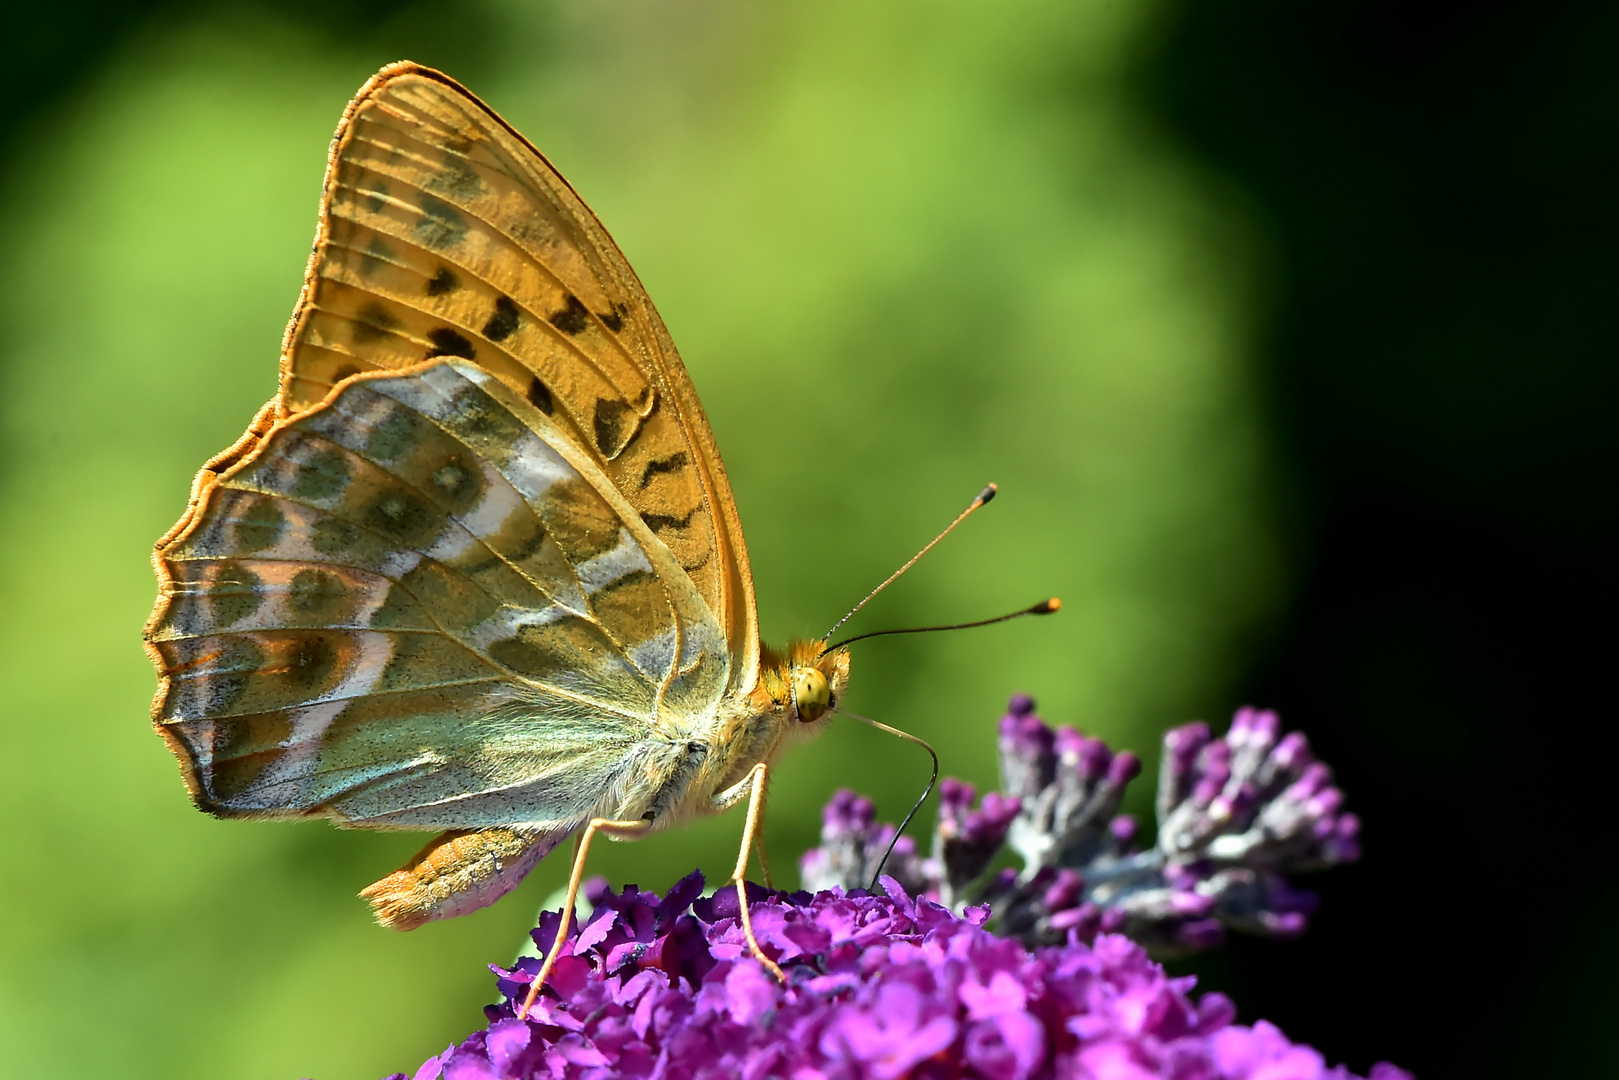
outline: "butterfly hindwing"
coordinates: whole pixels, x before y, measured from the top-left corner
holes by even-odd
[[[724,632],[680,565],[567,432],[482,369],[462,361],[435,361],[398,373],[355,378],[323,404],[275,425],[230,466],[198,483],[199,500],[156,556],[165,588],[147,635],[164,676],[155,717],[181,756],[200,804],[220,814],[327,815],[361,826],[460,829],[519,824],[553,828],[576,824],[639,757],[660,752],[659,728],[713,708],[729,678]]]
[[[548,417],[564,440],[588,456],[686,573],[731,643],[733,678],[751,679],[758,647],[751,580],[728,485],[698,400],[660,319],[622,255],[592,213],[540,153],[455,81],[428,69],[399,63],[376,75],[349,106],[333,143],[314,255],[284,351],[281,405],[292,416],[320,402],[341,379],[358,372],[404,368],[438,356],[463,358],[498,379]]]

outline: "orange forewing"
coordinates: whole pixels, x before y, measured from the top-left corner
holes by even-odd
[[[407,366],[438,355],[469,358],[522,394],[572,435],[672,552],[727,631],[737,686],[751,679],[759,646],[752,581],[729,485],[700,404],[660,317],[625,259],[593,213],[539,151],[461,85],[434,70],[399,62],[374,75],[349,105],[332,142],[316,239],[300,301],[284,341],[280,401],[285,414],[296,413],[323,399],[344,376],[363,371]]]

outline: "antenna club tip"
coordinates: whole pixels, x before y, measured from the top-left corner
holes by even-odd
[[[1060,599],[1056,597],[1052,597],[1040,604],[1034,609],[1035,613],[1042,614],[1053,613],[1059,611],[1062,605]]]
[[[993,499],[998,491],[998,485],[992,482],[984,487],[975,499],[975,506],[980,506],[987,503]]]

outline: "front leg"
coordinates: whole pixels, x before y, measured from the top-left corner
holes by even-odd
[[[566,897],[562,907],[560,924],[555,938],[522,1004],[515,1012],[519,1020],[525,1019],[561,954],[561,949],[567,938],[592,838],[599,831],[623,839],[638,837],[645,834],[651,824],[648,820],[618,821],[597,817],[590,820],[577,841]]]
[[[761,761],[753,767],[745,779],[716,795],[713,800],[713,807],[718,810],[728,809],[747,796],[750,801],[737,861],[732,877],[737,891],[740,921],[750,950],[756,959],[775,975],[782,984],[787,982],[785,975],[778,965],[765,955],[753,933],[745,887],[745,877],[749,853],[759,829],[764,805],[764,793],[768,766]]]

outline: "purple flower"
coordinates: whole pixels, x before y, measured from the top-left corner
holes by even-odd
[[[931,876],[918,858],[914,839],[904,835],[894,842],[895,826],[875,823],[875,807],[871,800],[841,788],[824,807],[821,846],[804,853],[800,863],[801,881],[806,889],[816,891],[834,886],[863,889],[873,882],[880,867],[909,891],[920,892],[929,886]],[[895,845],[885,865],[883,861],[891,842]]]
[[[527,1021],[513,1014],[540,962],[527,957],[512,971],[495,968],[503,1002],[486,1008],[490,1026],[423,1064],[414,1080],[509,1080],[630,1077],[688,1080],[727,1077],[815,1080],[970,1077],[1021,1080],[1037,1077],[1170,1078],[1177,1080],[1353,1080],[1268,1024],[1235,1026],[1232,1004],[1218,993],[1193,998],[1191,978],[1171,978],[1132,941],[1112,934],[1031,949],[985,931],[982,907],[958,915],[925,899],[914,899],[887,877],[882,895],[834,889],[817,895],[750,891],[750,916],[763,948],[788,974],[783,987],[747,954],[733,889],[700,900],[701,878],[694,873],[663,898],[628,886],[621,894],[593,884],[594,913],[564,944],[565,954]],[[533,936],[549,944],[560,916],[547,912]],[[1378,1064],[1372,1080],[1410,1080],[1402,1070]]]
[[[1032,698],[1018,694],[998,726],[1003,794],[988,792],[975,808],[973,786],[947,777],[940,785],[940,810],[930,859],[920,862],[903,838],[887,866],[908,890],[958,910],[967,902],[989,904],[997,931],[1031,944],[1054,944],[1119,931],[1165,955],[1218,946],[1228,928],[1282,939],[1303,933],[1318,899],[1292,885],[1286,876],[1359,858],[1359,823],[1301,733],[1282,735],[1276,713],[1239,709],[1225,737],[1216,739],[1201,722],[1172,729],[1164,735],[1153,847],[1141,851],[1135,819],[1118,813],[1125,787],[1140,771],[1140,761],[1070,727],[1052,729],[1036,715]],[[803,880],[808,888],[859,887],[871,880],[893,835],[892,826],[877,824],[871,802],[844,790],[827,806],[822,846],[803,857]],[[1004,845],[1017,854],[1023,866],[979,880]]]

